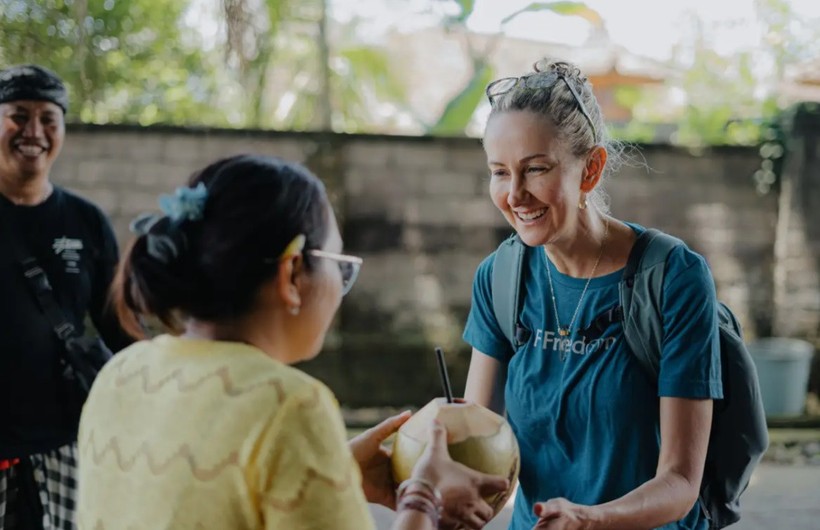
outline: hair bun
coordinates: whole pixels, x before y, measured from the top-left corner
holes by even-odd
[[[568,79],[577,79],[583,83],[586,81],[586,77],[582,73],[579,67],[569,62],[551,59],[552,58],[545,57],[535,62],[533,68],[535,72],[555,72],[563,76]]]
[[[170,265],[177,260],[188,248],[188,239],[180,222],[175,222],[166,215],[144,214],[132,221],[130,228],[139,236],[145,238],[146,242],[145,250],[150,257],[164,265]]]

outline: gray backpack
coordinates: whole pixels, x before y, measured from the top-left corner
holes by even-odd
[[[721,529],[740,520],[739,498],[748,485],[752,472],[768,447],[768,433],[756,369],[743,341],[741,327],[729,308],[719,302],[719,331],[724,399],[715,401],[710,437],[699,501],[710,522],[710,529]],[[657,230],[649,229],[639,236],[628,259],[619,287],[620,303],[594,319],[590,326],[579,332],[587,341],[598,337],[613,323],[622,322],[627,345],[654,381],[658,379],[661,347],[663,339],[662,304],[662,289],[667,258],[670,252],[684,242]],[[495,316],[504,334],[515,350],[528,340],[530,333],[517,319],[523,300],[522,268],[527,246],[514,234],[497,248],[492,274],[492,291]]]

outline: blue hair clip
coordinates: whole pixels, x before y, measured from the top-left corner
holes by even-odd
[[[200,182],[195,188],[185,187],[178,187],[173,195],[162,194],[159,198],[159,205],[161,210],[174,222],[183,221],[196,221],[202,219],[204,211],[205,203],[208,193],[204,184]]]

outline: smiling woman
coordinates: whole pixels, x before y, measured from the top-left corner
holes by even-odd
[[[464,398],[506,413],[521,446],[520,494],[516,498],[511,530],[549,529],[654,528],[671,523],[670,529],[705,530],[710,523],[696,503],[705,460],[713,400],[722,397],[717,329],[717,307],[712,278],[703,258],[680,244],[669,254],[663,288],[664,348],[658,385],[653,385],[627,347],[619,321],[613,320],[593,338],[581,331],[619,304],[619,284],[630,253],[644,228],[612,217],[600,184],[622,155],[620,145],[609,140],[601,111],[585,76],[572,63],[542,60],[531,73],[495,81],[486,88],[492,109],[483,138],[490,174],[489,194],[493,203],[516,232],[515,240],[523,249],[517,328],[524,331],[509,340],[497,318],[493,278],[515,273],[492,270],[509,262],[497,258],[503,246],[480,265],[474,279],[472,305],[463,338],[474,347]]]

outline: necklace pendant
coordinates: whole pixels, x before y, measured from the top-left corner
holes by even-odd
[[[559,335],[563,337],[570,335],[569,334],[569,330],[564,328],[559,328]]]

